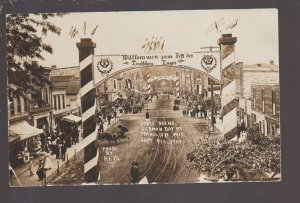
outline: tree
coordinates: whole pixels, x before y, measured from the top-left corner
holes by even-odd
[[[264,136],[259,133],[256,128],[250,129],[248,135],[247,140],[241,143],[214,139],[207,139],[198,144],[188,155],[188,166],[190,170],[197,170],[201,173],[208,173],[209,176],[220,177],[226,174],[229,179],[236,173],[239,172],[240,176],[245,179],[258,179],[265,172],[273,173],[272,178],[277,174],[280,173],[280,140],[279,135],[275,136]]]
[[[8,76],[8,82],[13,84],[19,86],[22,91],[26,91],[28,89],[34,89],[35,85],[41,87],[45,84],[50,82],[48,78],[43,71],[43,67],[39,64],[38,60],[44,60],[43,55],[42,57],[43,52],[54,53],[51,45],[44,43],[42,37],[47,35],[50,32],[59,35],[61,30],[61,29],[49,21],[49,19],[55,16],[63,16],[63,14],[12,14],[7,16],[7,54]],[[9,96],[11,97],[16,91],[9,87]]]

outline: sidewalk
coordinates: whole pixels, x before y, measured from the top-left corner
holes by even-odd
[[[16,168],[14,168],[14,170],[21,185],[18,182],[15,176],[12,178],[12,182],[11,186],[40,186],[45,185],[45,180],[40,181],[36,173],[38,167],[39,161],[38,157],[34,159],[33,160],[33,171],[34,175],[30,176],[29,167],[30,163],[23,164]],[[80,137],[79,143],[76,143],[76,145],[73,145],[69,148],[67,148],[66,156],[66,160],[64,161],[61,159],[56,159],[56,155],[55,154],[51,155],[52,167],[51,169],[47,170],[46,169],[46,173],[47,181],[50,181],[58,174],[56,173],[60,173],[63,168],[67,167],[67,166],[72,159],[76,159],[76,154],[82,150],[83,149],[82,142],[82,137]],[[114,126],[117,120],[113,119],[111,120],[111,124],[109,127],[107,122],[104,123],[104,131],[108,130],[108,128]]]

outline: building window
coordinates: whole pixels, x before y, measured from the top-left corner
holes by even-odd
[[[55,95],[53,96],[54,100],[54,107],[56,111],[57,109],[57,99],[56,101],[57,96]]]
[[[45,94],[46,98],[45,96],[47,104],[49,103],[48,98],[48,88],[45,88]]]
[[[262,101],[262,111],[265,112],[265,95],[263,89],[261,93]]]
[[[263,119],[262,124],[262,132],[265,136],[265,121]]]
[[[60,111],[61,108],[60,95],[57,95],[58,99],[58,108]]]
[[[17,113],[20,114],[21,112],[21,98],[19,95],[17,98]]]
[[[272,124],[272,136],[276,135],[275,134],[275,124]]]
[[[276,96],[275,91],[272,91],[272,115],[275,115],[276,111]]]
[[[65,97],[66,96],[62,95],[62,102],[63,100],[62,108],[65,108]]]
[[[270,133],[270,130],[271,126],[270,121],[267,121],[267,135],[271,134]]]

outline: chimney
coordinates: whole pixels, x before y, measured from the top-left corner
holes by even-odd
[[[274,65],[274,60],[270,60],[270,65]]]
[[[56,65],[52,65],[51,68],[55,69],[57,66]]]
[[[259,64],[257,64],[258,67],[262,67],[261,66],[260,62]]]

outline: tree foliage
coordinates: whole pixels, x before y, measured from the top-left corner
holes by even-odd
[[[61,16],[64,14],[12,14],[7,16],[7,54],[8,76],[8,82],[19,86],[24,90],[38,86],[42,86],[46,83],[50,83],[50,82],[43,72],[43,67],[39,63],[40,60],[44,60],[43,56],[43,52],[53,53],[53,50],[50,44],[46,44],[43,40],[43,36],[46,36],[50,32],[59,35],[61,31],[61,29],[49,21],[53,16]]]
[[[255,179],[260,176],[264,172],[268,172],[273,174],[273,176],[280,173],[280,140],[279,135],[275,136],[264,136],[255,129],[250,129],[248,135],[247,140],[241,143],[225,141],[226,140],[209,139],[200,142],[188,155],[188,167],[192,170],[197,170],[200,172],[209,174],[209,176],[219,177],[223,176],[225,172],[232,175],[239,171],[241,178],[250,179]]]

